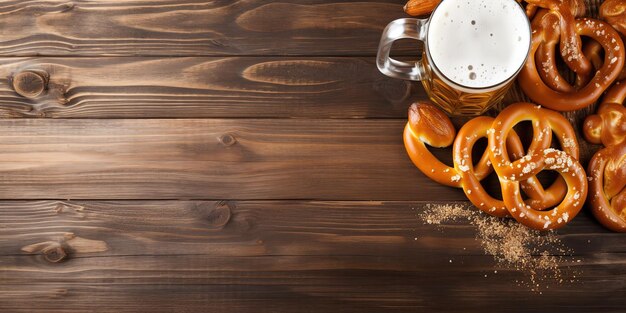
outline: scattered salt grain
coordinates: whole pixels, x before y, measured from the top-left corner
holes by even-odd
[[[566,265],[573,263],[575,259],[565,256],[574,252],[567,248],[553,231],[536,231],[520,224],[512,219],[503,219],[490,216],[465,204],[451,204],[433,205],[429,204],[424,207],[422,211],[417,214],[417,218],[424,223],[436,225],[443,231],[443,225],[467,221],[476,228],[476,239],[480,244],[485,254],[493,256],[497,266],[501,268],[510,268],[525,274],[528,279],[517,282],[528,287],[532,290],[539,293],[542,286],[556,283],[561,284],[568,280],[563,279],[563,271]],[[569,217],[565,212],[562,217],[566,222]],[[495,206],[491,209],[495,211]]]

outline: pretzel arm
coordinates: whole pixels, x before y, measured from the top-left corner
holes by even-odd
[[[603,103],[610,103],[623,104],[626,99],[626,83],[620,81],[615,84],[606,94],[603,99]]]
[[[559,73],[556,58],[556,46],[559,44],[561,36],[560,29],[558,26],[559,22],[555,15],[545,16],[549,11],[542,9],[537,15],[536,19],[533,22],[533,24],[540,23],[547,23],[553,25],[553,31],[545,33],[543,37],[544,42],[537,47],[536,62],[542,68],[538,72],[543,82],[552,89],[563,92],[570,92],[575,91],[574,87],[569,84],[565,78]]]
[[[453,187],[461,188],[461,183],[460,178],[453,167],[449,167],[432,154],[426,146],[428,144],[434,147],[441,148],[446,147],[451,145],[455,136],[455,130],[450,120],[445,114],[429,103],[422,102],[411,105],[409,112],[409,121],[406,126],[404,132],[404,142],[406,150],[413,163],[420,171],[433,180],[441,184]]]
[[[528,4],[526,7],[526,14],[529,19],[532,19],[536,15],[539,8],[539,7],[533,4]]]
[[[454,144],[453,155],[456,170],[461,177],[462,187],[469,200],[479,209],[491,215],[499,217],[504,217],[509,215],[503,201],[491,197],[485,190],[479,181],[485,177],[480,177],[475,171],[472,159],[472,149],[476,143],[481,138],[487,138],[488,132],[492,125],[494,119],[490,117],[480,116],[469,121],[460,129]],[[488,151],[484,152],[483,157],[487,157],[486,164],[490,164],[488,158]],[[478,164],[482,164],[482,157]],[[493,168],[489,167],[490,171]]]
[[[582,49],[582,42],[577,30],[577,26],[573,17],[569,11],[560,11],[561,16],[560,21],[560,28],[561,32],[560,41],[560,50],[563,60],[570,69],[575,72],[578,76],[587,77],[593,72],[593,67],[590,61],[585,56]]]
[[[411,130],[410,125],[407,124],[404,132],[404,141],[405,147],[410,158],[414,165],[425,175],[431,179],[441,184],[452,187],[461,188],[460,181],[455,179],[456,173],[453,168],[448,166],[435,157],[428,149],[423,141],[419,140],[417,135]]]

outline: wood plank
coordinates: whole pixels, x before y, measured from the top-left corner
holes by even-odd
[[[98,119],[91,120],[77,119],[52,120],[48,119],[1,119],[0,126],[0,199],[313,199],[336,200],[463,200],[465,195],[460,190],[442,186],[430,180],[417,170],[407,157],[401,135],[406,121],[397,119],[379,120],[332,119],[328,120],[266,119]],[[435,149],[434,154],[450,165],[451,149]],[[584,144],[580,154],[584,165],[596,148]],[[487,188],[497,194],[498,184],[496,177],[486,181]]]
[[[95,55],[188,56],[249,55],[375,55],[382,30],[392,20],[406,16],[402,9],[404,1],[391,0],[337,1],[307,0],[291,0],[272,2],[257,0],[241,1],[161,0],[108,0],[92,1],[36,0],[29,1],[8,0],[0,2],[0,56],[67,55],[80,56]],[[415,55],[413,49],[399,47],[399,53],[405,52]]]
[[[279,2],[271,2],[259,0],[240,1],[174,0],[109,0],[87,1],[47,0],[20,1],[16,0],[0,0],[0,56],[92,56],[96,55],[155,56],[278,55],[342,55],[375,56],[382,29],[393,19],[408,17],[402,10],[405,0],[338,0],[334,1],[312,0],[287,0]],[[399,55],[416,55],[416,44],[400,44],[396,50]],[[591,16],[597,15],[597,9],[602,0],[585,0]]]
[[[422,200],[446,198],[452,200],[464,199],[463,192],[433,183],[416,169],[406,155],[402,140],[404,120],[327,120],[265,119],[259,120],[237,119],[183,119],[99,120],[1,119],[0,125],[0,199],[315,199],[338,200]]]
[[[255,118],[259,117],[372,118],[406,117],[409,104],[425,97],[422,85],[389,78],[379,73],[372,58],[298,58],[242,57],[211,58],[199,57],[176,58],[8,58],[0,59],[0,117],[106,118],[237,117]],[[24,72],[43,79],[19,80]],[[23,97],[15,91],[28,91]]]
[[[442,230],[415,220],[415,215],[425,203],[406,202],[252,201],[1,201],[0,207],[0,310],[18,312],[148,311],[165,312],[169,311],[294,312],[305,306],[307,312],[413,312],[417,310],[483,312],[485,303],[512,312],[567,310],[573,312],[619,312],[626,305],[624,298],[617,296],[626,292],[624,253],[626,246],[621,235],[606,231],[584,213],[558,232],[560,239],[574,250],[574,257],[582,261],[564,264],[563,278],[569,282],[551,285],[540,294],[516,284],[514,280],[525,279],[525,273],[496,264],[492,257],[484,254],[473,227],[463,223],[445,225]],[[67,255],[56,262],[50,247],[61,247]]]
[[[292,58],[260,57],[233,57],[213,58],[197,57],[175,58],[117,57],[79,58],[0,58],[0,118],[31,117],[72,118],[341,118],[391,118],[406,119],[409,104],[427,98],[421,83],[388,78],[377,70],[373,58],[317,57]],[[494,116],[510,103],[529,100],[516,84],[506,96],[502,104],[487,113]],[[585,117],[595,111],[595,105],[586,109],[564,113],[576,128],[582,125]],[[584,159],[598,148],[581,141]],[[455,123],[459,128],[467,118],[455,118]],[[25,73],[37,79],[18,80]]]

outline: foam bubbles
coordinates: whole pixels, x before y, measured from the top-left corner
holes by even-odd
[[[530,32],[527,18],[522,8],[513,0],[485,0],[475,1],[447,0],[442,2],[432,16],[428,34],[428,47],[432,61],[443,75],[455,82],[466,87],[479,88],[490,87],[507,80],[521,67],[526,58],[530,44]]]

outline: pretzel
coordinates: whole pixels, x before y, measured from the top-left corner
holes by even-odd
[[[490,158],[501,183],[503,199],[511,215],[523,224],[534,228],[553,229],[562,227],[579,212],[583,205],[587,194],[587,182],[584,170],[578,162],[578,147],[575,133],[571,125],[563,116],[556,112],[538,107],[529,103],[517,103],[507,107],[496,117],[492,131],[489,136]],[[545,201],[539,205],[544,206],[557,199],[548,199],[553,194],[546,192],[543,198],[538,200],[531,195],[531,200],[526,203],[522,200],[519,182],[535,175],[544,169],[558,171],[568,187],[567,194],[560,204],[551,210],[547,211],[534,210],[532,206],[536,201]],[[531,121],[535,135],[526,155],[514,161],[510,160],[504,143],[498,139],[508,137],[514,126],[523,121]],[[550,148],[553,131],[559,141],[563,151]]]
[[[583,17],[586,13],[586,5],[584,0],[522,0],[528,3],[526,8],[531,7],[531,10],[535,10],[539,8],[542,8],[554,11],[563,12],[569,12],[569,15],[573,17]]]
[[[538,10],[541,8],[556,10],[569,10],[572,16],[577,17],[581,17],[585,15],[586,11],[586,5],[584,0],[565,0],[561,1],[549,0],[515,0],[521,4],[526,1],[525,11],[526,9],[526,14],[529,19],[533,19]]]
[[[509,106],[495,118],[483,116],[472,119],[461,128],[455,138],[455,130],[447,115],[430,103],[420,102],[412,105],[409,110],[409,119],[404,132],[404,141],[407,152],[414,164],[428,177],[442,184],[463,189],[469,200],[479,209],[491,215],[500,217],[511,216],[526,226],[536,229],[555,229],[563,226],[580,211],[587,193],[587,183],[583,168],[578,162],[578,148],[574,131],[565,118],[556,112],[538,107],[528,103],[518,103]],[[502,188],[503,200],[492,198],[479,183],[495,169]],[[532,120],[534,137],[527,153],[513,127],[524,120]],[[453,143],[453,167],[446,166],[430,152],[426,145],[440,148],[448,146]],[[562,174],[548,189],[544,189],[535,176],[544,169],[557,171]],[[475,144],[480,138],[488,138],[488,147],[475,165],[471,155]],[[565,151],[550,149],[553,131]],[[520,190],[524,192],[529,198],[523,201]]]
[[[599,14],[600,18],[608,23],[622,35],[622,40],[626,35],[626,1],[622,0],[608,0],[603,2],[599,9]],[[603,62],[601,55],[602,49],[601,45],[597,42],[592,40],[584,46],[584,54],[589,58],[596,69],[600,68]],[[626,67],[623,67],[617,79],[619,81],[626,79]]]
[[[543,73],[548,73],[557,74],[554,58],[555,44],[561,42],[561,54],[566,65],[574,71],[581,78],[585,78],[590,75],[592,70],[590,62],[584,58],[571,57],[574,55],[582,55],[582,49],[581,38],[576,34],[575,17],[583,16],[586,11],[586,6],[583,0],[526,0],[529,6],[536,6],[536,12],[541,12],[534,15],[540,21],[547,12],[551,12],[558,17],[558,24],[552,25],[553,31],[546,33],[546,44],[539,47],[538,59],[538,63],[543,65],[547,62],[552,66],[550,71],[539,71],[540,75]],[[544,79],[548,84],[555,81],[554,77],[552,74],[549,80]],[[566,83],[565,79],[559,81]],[[585,82],[579,85],[584,85]],[[542,9],[537,11],[540,7]]]
[[[602,3],[599,9],[599,14],[600,18],[604,20],[612,26],[623,35],[626,36],[626,2],[622,0],[607,0]]]
[[[617,232],[626,232],[626,109],[623,105],[626,95],[626,83],[618,82],[606,94],[595,115],[588,116],[584,122],[583,133],[587,140],[595,144],[602,144],[606,147],[595,153],[588,166],[590,192],[588,199],[591,204],[593,214],[605,227]]]
[[[583,48],[583,52],[586,58],[589,59],[595,69],[601,68],[604,61],[602,57],[603,48],[598,42],[591,40],[585,44]],[[617,81],[621,81],[626,79],[626,65],[620,72],[616,80]]]
[[[528,0],[528,2],[544,8],[538,11],[531,24],[533,31],[530,56],[519,75],[519,82],[522,89],[533,101],[552,109],[560,111],[571,111],[586,107],[596,101],[601,95],[617,78],[624,65],[624,45],[618,33],[608,24],[598,20],[586,18],[574,19],[577,10],[572,8],[573,1],[564,1],[559,6],[560,0]],[[601,67],[596,71],[593,65],[583,51],[580,36],[589,37],[600,44],[605,53],[604,60]],[[562,59],[570,69],[576,73],[576,83],[572,86],[560,74],[557,69],[557,63],[554,50],[558,42],[560,46]]]

